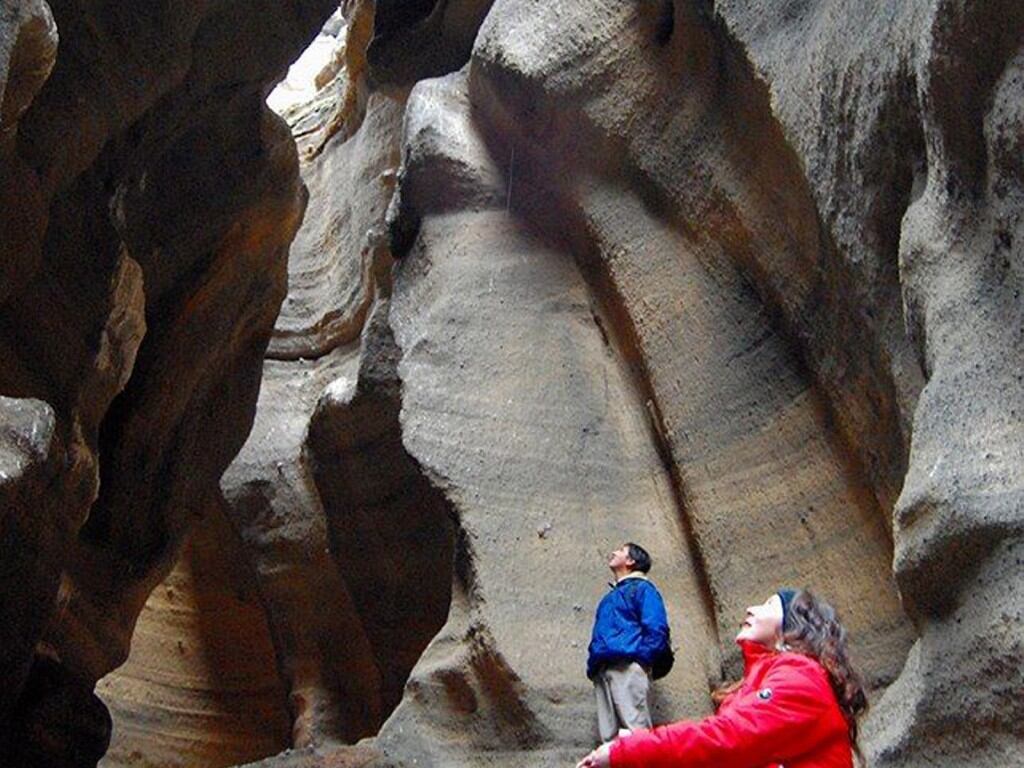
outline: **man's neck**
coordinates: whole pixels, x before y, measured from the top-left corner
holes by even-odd
[[[644,574],[640,571],[625,569],[613,569],[613,573],[615,577],[615,582],[617,583],[626,578],[646,578]]]

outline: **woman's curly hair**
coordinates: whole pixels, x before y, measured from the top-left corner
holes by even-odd
[[[847,723],[852,745],[857,743],[857,718],[867,709],[868,703],[862,679],[849,658],[847,642],[847,633],[832,605],[820,599],[808,589],[798,590],[789,606],[783,633],[783,644],[788,650],[808,656],[818,661],[827,672],[838,703]]]

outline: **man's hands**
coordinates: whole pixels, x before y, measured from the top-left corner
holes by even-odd
[[[574,768],[610,768],[610,742],[602,745],[583,758]]]

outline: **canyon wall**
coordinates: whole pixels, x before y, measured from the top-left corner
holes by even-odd
[[[709,713],[711,688],[741,672],[733,637],[744,608],[783,585],[810,586],[839,606],[873,699],[861,736],[867,766],[1024,766],[1024,580],[1020,564],[1024,501],[1024,314],[1022,310],[1024,10],[1019,3],[635,0],[347,0],[329,25],[339,40],[310,101],[273,116],[262,99],[332,11],[331,3],[195,3],[191,11],[28,0],[7,5],[0,19],[4,282],[0,289],[0,449],[3,735],[13,765],[126,766],[387,766],[570,765],[596,742],[592,694],[583,672],[593,608],[606,589],[605,553],[628,538],[646,544],[669,611],[678,664],[654,689],[656,721]]]
[[[4,640],[0,654],[0,739],[4,765],[54,766],[95,764],[110,737],[110,715],[93,692],[95,682],[124,662],[137,618],[148,596],[174,566],[188,529],[218,494],[218,479],[244,442],[252,421],[266,346],[286,288],[287,250],[301,221],[306,196],[289,127],[264,106],[265,93],[331,14],[332,2],[260,3],[220,2],[126,4],[67,0],[11,0],[0,10],[0,173],[2,177],[0,319],[0,390],[4,396],[0,595]]]

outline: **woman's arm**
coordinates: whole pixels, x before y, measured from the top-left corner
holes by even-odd
[[[787,654],[776,661],[765,677],[759,690],[736,696],[726,710],[698,722],[683,721],[645,731],[638,731],[613,743],[610,752],[611,768],[674,768],[683,764],[688,768],[759,768],[770,763],[783,762],[805,753],[835,733],[835,719],[827,716],[836,703],[825,672],[817,663],[805,657]]]

